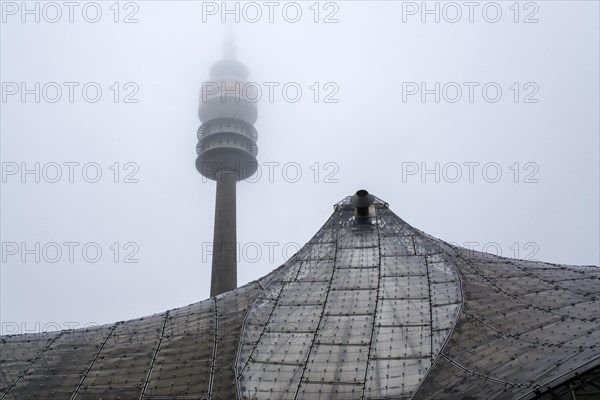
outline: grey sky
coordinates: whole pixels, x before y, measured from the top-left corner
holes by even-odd
[[[293,24],[295,5],[279,2],[270,21],[265,3],[239,3],[240,23],[233,23],[238,45],[238,58],[250,68],[250,79],[263,89],[257,124],[261,175],[238,185],[238,238],[242,252],[238,268],[239,286],[257,278],[281,264],[299,246],[309,240],[331,214],[333,204],[363,187],[389,203],[392,210],[413,226],[446,241],[522,258],[569,264],[599,264],[599,2],[558,1],[477,3],[469,23],[469,8],[460,3],[428,2],[432,10],[438,4],[441,21],[421,12],[421,2],[352,2],[319,3],[318,23],[313,2],[298,3],[303,15]],[[220,58],[225,27],[220,12],[221,2],[121,2],[116,24],[113,2],[97,2],[103,14],[96,24],[85,21],[94,18],[95,5],[79,2],[70,24],[67,6],[57,3],[63,17],[54,24],[55,10],[39,2],[40,23],[34,21],[35,15],[21,15],[21,2],[3,2],[1,40],[2,118],[1,122],[3,262],[0,273],[0,318],[5,334],[17,324],[21,331],[55,324],[62,327],[90,325],[139,317],[205,299],[209,293],[210,255],[206,251],[212,240],[215,183],[204,179],[194,168],[199,91],[211,65]],[[94,263],[84,259],[81,248],[88,243],[103,250],[101,259]],[[281,91],[284,86],[302,89],[302,97],[295,103]],[[88,97],[100,86],[103,94],[95,104],[83,98],[82,89],[88,82]],[[40,81],[39,104],[32,93],[21,99],[22,81],[30,90]],[[21,177],[22,162],[31,169],[40,162],[40,182],[31,174]],[[432,90],[439,81],[439,104],[432,93],[421,99],[421,83]],[[32,250],[38,242],[41,250],[22,261],[23,243]],[[64,253],[56,263],[49,262],[56,242]],[[434,173],[422,175],[422,168],[434,169],[439,162],[438,183]],[[103,174],[97,183],[89,183],[97,166]],[[62,88],[62,98],[53,104],[55,85]],[[74,242],[74,262],[70,263],[67,242]],[[61,166],[62,178],[53,184],[56,167]],[[268,85],[276,85],[272,102],[268,97]],[[264,15],[253,23],[257,4]],[[122,262],[131,252],[138,263]],[[69,164],[74,169],[73,184],[68,181]],[[455,24],[456,12],[456,3],[463,15]],[[69,102],[69,85],[74,88],[73,103]],[[138,23],[122,23],[127,15]],[[490,22],[500,8],[499,22]],[[454,103],[458,86],[463,96]],[[498,86],[503,94],[493,103]]]

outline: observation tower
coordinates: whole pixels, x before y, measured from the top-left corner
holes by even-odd
[[[211,297],[235,289],[237,284],[236,229],[236,183],[253,175],[257,168],[257,132],[253,125],[257,120],[256,89],[248,83],[248,67],[235,59],[236,48],[229,36],[224,46],[224,58],[211,66],[210,73],[210,80],[203,83],[200,95],[199,117],[202,124],[198,130],[196,169],[204,176],[217,182],[215,210],[211,288]]]

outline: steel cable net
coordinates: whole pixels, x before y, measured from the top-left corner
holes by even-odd
[[[568,266],[504,258],[452,247],[448,252],[459,267],[466,297],[458,324],[439,360],[430,373],[431,377],[415,399],[441,398],[492,399],[528,399],[535,398],[558,384],[591,369],[600,362],[599,346],[600,336],[598,295],[600,291],[597,267],[583,266]],[[569,393],[567,399],[589,397],[571,397]]]
[[[441,256],[439,250],[416,237],[416,233],[388,210],[386,204],[376,199],[377,217],[359,224],[346,198],[336,206],[337,212],[305,247],[286,264],[257,300],[246,318],[238,359],[240,397],[244,399],[347,399],[409,397],[417,390],[447,340],[457,318],[462,299],[458,274],[452,264]]]
[[[598,399],[600,354],[599,267],[571,266],[499,257],[453,246],[413,228],[389,210],[386,203],[375,197],[373,217],[358,218],[349,196],[335,205],[335,212],[310,242],[281,267],[256,281],[211,299],[138,319],[84,329],[0,336],[0,400],[53,399],[137,399],[141,400],[266,399],[496,399]]]

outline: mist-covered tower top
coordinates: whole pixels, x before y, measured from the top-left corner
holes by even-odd
[[[237,181],[250,177],[257,170],[257,162],[256,157],[258,150],[256,143],[258,135],[254,127],[257,117],[257,104],[258,98],[255,86],[248,82],[249,71],[245,65],[236,59],[236,48],[232,37],[228,34],[223,48],[224,58],[214,63],[210,69],[210,79],[202,84],[200,95],[199,117],[202,124],[198,130],[198,137],[196,167],[201,174],[215,181],[220,172],[234,173]]]

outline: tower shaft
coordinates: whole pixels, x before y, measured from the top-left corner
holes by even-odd
[[[237,259],[236,226],[236,179],[235,172],[222,170],[217,173],[216,180],[217,184],[215,208],[212,269],[211,284],[211,297],[215,296],[234,289],[237,287]]]

